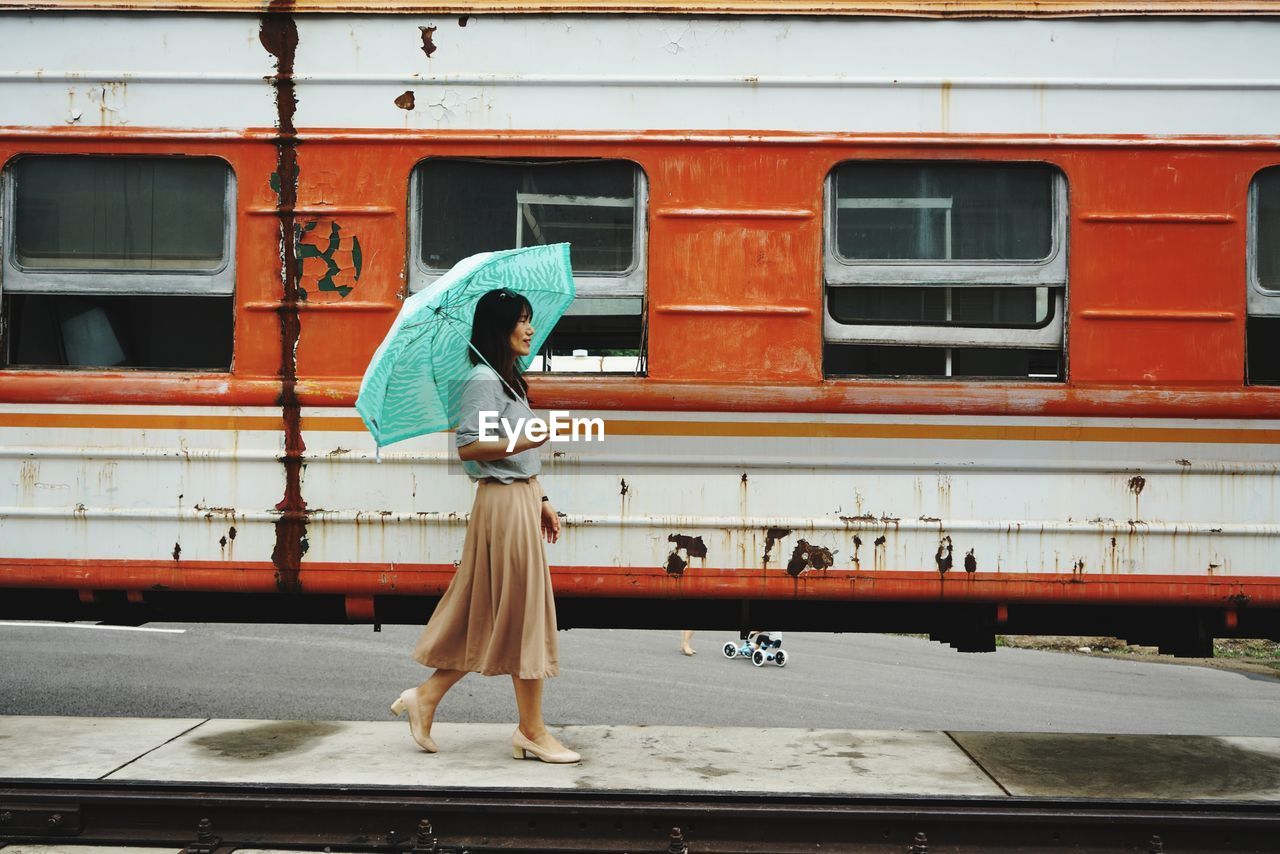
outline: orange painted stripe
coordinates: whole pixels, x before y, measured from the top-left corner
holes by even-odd
[[[1123,427],[1052,425],[968,425],[960,424],[856,423],[638,420],[605,418],[605,436],[658,436],[663,437],[893,439],[944,440],[1234,444],[1280,445],[1280,429]],[[0,427],[160,430],[282,430],[282,421],[278,416],[80,413],[0,413]],[[303,432],[363,432],[364,426],[359,418],[340,416],[303,417]]]
[[[262,430],[279,431],[283,429],[282,416],[226,415],[94,413],[0,413],[0,427],[156,430]],[[362,426],[358,419],[354,419],[356,424]]]
[[[1273,429],[1121,427],[1015,425],[946,425],[893,423],[865,424],[838,423],[756,422],[640,421],[605,419],[606,435],[702,436],[719,437],[822,438],[922,439],[1010,441],[1201,443],[1214,444],[1280,444],[1280,430]]]
[[[675,577],[651,567],[551,566],[553,585],[557,598],[722,599],[755,598],[773,600],[1104,605],[1152,605],[1233,608],[1280,608],[1280,577],[1259,575],[1222,577],[1174,575],[952,572],[944,576],[929,570],[857,570],[808,571],[794,578],[782,570],[746,570],[694,567]],[[0,589],[77,589],[92,597],[92,591],[137,591],[144,600],[151,591],[195,592],[278,593],[276,568],[268,562],[0,559]],[[448,586],[456,570],[452,564],[384,564],[304,563],[299,574],[302,595],[389,596],[440,596]]]

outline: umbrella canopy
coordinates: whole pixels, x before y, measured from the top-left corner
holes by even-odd
[[[475,305],[483,294],[502,287],[524,296],[532,306],[536,332],[530,355],[520,358],[520,370],[526,370],[553,327],[574,299],[575,289],[571,273],[569,244],[563,243],[473,255],[459,262],[436,282],[405,300],[401,310],[365,371],[355,407],[379,447],[454,426],[458,421],[457,406],[463,380],[471,368],[470,343]]]

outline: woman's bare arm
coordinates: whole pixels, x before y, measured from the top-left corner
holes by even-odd
[[[480,439],[457,448],[459,458],[464,461],[495,461],[544,445],[548,438],[544,437],[537,441],[531,440],[522,432],[518,437],[514,446],[509,452],[508,447],[509,442],[507,438]]]

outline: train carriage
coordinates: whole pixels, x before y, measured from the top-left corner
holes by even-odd
[[[421,622],[453,574],[472,493],[443,432],[384,449],[380,462],[352,406],[362,371],[403,301],[475,250],[570,241],[579,298],[536,361],[530,388],[536,406],[604,420],[606,440],[549,445],[543,472],[567,525],[551,556],[562,626],[700,626],[927,632],[964,650],[992,649],[996,633],[1101,633],[1205,655],[1214,636],[1280,637],[1280,84],[1280,23],[1270,2],[1015,2],[349,3],[0,1],[0,194],[0,586],[3,617]]]

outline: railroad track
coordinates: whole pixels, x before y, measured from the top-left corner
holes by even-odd
[[[432,852],[438,854],[505,852],[573,853],[786,854],[793,852],[892,852],[966,854],[970,852],[1276,852],[1280,836],[1280,808],[1264,802],[1155,802],[1010,798],[773,796],[768,794],[547,792],[472,789],[418,791],[381,787],[306,788],[252,785],[187,785],[168,783],[65,783],[24,781],[0,784],[0,848],[18,843],[169,847],[195,854],[227,854],[243,847],[341,852]]]

